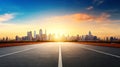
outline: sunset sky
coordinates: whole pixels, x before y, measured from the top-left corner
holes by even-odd
[[[41,27],[44,31],[46,29],[48,34],[49,33],[62,34],[68,35],[66,34],[74,35],[78,34],[83,35],[87,34],[89,30],[92,31],[93,34],[99,36],[99,37],[112,36],[116,36],[120,37],[120,0],[0,0],[0,38],[7,36],[11,38],[15,38],[13,37],[17,35],[21,36],[25,36],[27,31],[32,31],[36,30],[38,34],[38,32]]]

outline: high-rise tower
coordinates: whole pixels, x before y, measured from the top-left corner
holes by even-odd
[[[92,35],[91,31],[89,31],[89,35]]]
[[[43,38],[43,34],[42,29],[39,30],[40,40],[44,39]]]
[[[42,29],[39,30],[39,31],[40,36],[41,35],[43,34]]]
[[[36,31],[34,31],[34,38],[36,38]]]
[[[32,31],[28,32],[27,31],[27,36],[29,41],[32,41]]]

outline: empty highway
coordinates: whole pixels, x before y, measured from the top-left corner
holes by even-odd
[[[116,48],[106,47],[97,46],[85,45],[76,43],[68,42],[47,42],[45,43],[36,44],[30,45],[20,46],[8,47],[0,48],[0,67],[120,67],[120,48]]]

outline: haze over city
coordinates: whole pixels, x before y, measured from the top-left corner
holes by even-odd
[[[45,29],[47,29],[47,32],[50,33],[69,35],[75,35],[77,34],[82,35],[87,34],[89,30],[92,31],[93,34],[99,37],[112,36],[120,37],[120,16],[120,10],[119,5],[120,7],[119,0],[114,0],[116,1],[110,0],[28,0],[0,0],[0,38],[8,36],[11,38],[13,38],[17,35],[22,36],[26,35],[26,32],[29,31],[39,30],[40,28]]]
[[[120,67],[120,0],[0,0],[0,67]]]

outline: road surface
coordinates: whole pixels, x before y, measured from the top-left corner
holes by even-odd
[[[35,44],[31,45],[19,46],[10,47],[0,48],[0,67],[120,67],[120,48],[116,48],[104,47],[98,46],[84,45],[75,43],[65,42],[49,42],[47,43]]]

